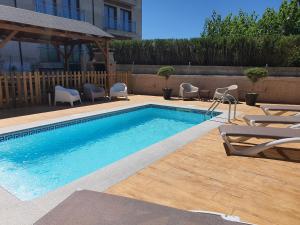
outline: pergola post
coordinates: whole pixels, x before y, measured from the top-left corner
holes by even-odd
[[[107,74],[111,73],[110,72],[109,59],[109,41],[105,39],[104,39],[102,43],[105,45],[102,46],[101,42],[97,40],[96,42],[95,40],[95,42],[97,46],[101,51],[104,56],[105,60],[105,65]]]
[[[106,78],[107,82],[107,87],[110,88],[111,84],[111,80],[112,76],[111,78],[112,75],[109,73],[111,72],[110,69],[110,64],[109,49],[109,41],[105,39],[104,43],[105,47],[104,49],[106,56],[105,60],[106,64],[106,71],[108,78],[107,80]]]
[[[70,47],[69,52],[67,48],[69,46],[65,45],[64,47],[64,70],[67,71],[69,70],[69,59],[73,51],[75,45],[73,43]]]
[[[109,76],[110,72],[110,62],[109,47],[109,41],[105,39],[104,43],[105,45],[104,52],[105,50],[106,59],[105,57],[106,67],[106,71]]]
[[[99,40],[95,41],[95,42],[97,46],[102,52],[102,55],[103,53],[105,59],[105,63],[107,78],[106,80],[107,82],[106,86],[109,88],[110,86],[110,82],[111,76],[110,71],[110,67],[109,50],[109,40],[105,39],[102,39],[102,43]],[[101,44],[103,43],[103,45]]]
[[[68,55],[69,56],[68,52],[67,45],[64,45],[64,52],[63,56],[64,62],[64,70],[67,71],[69,70],[69,62],[68,64],[69,60],[69,59]]]
[[[73,44],[72,44],[68,52],[67,46],[68,47],[69,46],[65,45],[64,46],[64,52],[61,51],[58,45],[54,45],[58,52],[60,54],[64,61],[64,70],[67,71],[69,70],[69,58],[71,55],[75,45]]]

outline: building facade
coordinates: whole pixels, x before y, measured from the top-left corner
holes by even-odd
[[[141,39],[142,35],[142,0],[0,0],[0,5],[6,5],[58,16],[88,22],[102,29],[111,34],[117,39]],[[0,50],[0,71],[8,71],[14,69],[21,71],[29,71],[37,69],[42,70],[63,69],[62,59],[57,51],[52,45],[36,44],[21,42],[16,42],[12,41]],[[82,64],[90,59],[89,49],[85,46],[79,45],[74,48],[70,61],[70,68],[75,70],[82,69]]]

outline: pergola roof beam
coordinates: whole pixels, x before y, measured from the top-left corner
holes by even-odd
[[[6,37],[0,42],[0,48],[3,48],[7,42],[8,42],[19,32],[17,31],[13,30],[15,31],[13,31]]]
[[[23,26],[12,24],[10,24],[0,21],[0,29],[8,30],[11,31],[15,31],[30,34],[37,34],[43,36],[56,37],[60,37],[68,40],[83,40],[93,42],[100,39],[100,40],[103,38],[92,36],[88,36],[85,34],[78,34],[65,31],[61,31],[45,28],[36,27],[32,26]]]

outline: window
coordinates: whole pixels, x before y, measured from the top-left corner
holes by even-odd
[[[83,20],[85,19],[79,8],[79,0],[59,0],[61,1],[53,0],[35,0],[36,10],[38,12],[65,17],[67,18],[79,20]],[[57,4],[59,1],[59,5]]]
[[[131,25],[132,18],[131,11],[125,10],[126,9],[121,9],[121,28],[123,31],[130,32],[132,31],[132,23]]]
[[[117,29],[117,11],[116,7],[111,6],[109,5],[105,5],[104,8],[105,12],[104,10],[105,22],[105,28],[112,29]]]
[[[57,15],[56,0],[37,0],[35,1],[36,5],[36,11],[39,12],[48,14],[53,15]]]
[[[80,8],[79,4],[79,0],[62,0],[62,16],[67,18],[80,20],[81,18],[80,12],[79,9]]]

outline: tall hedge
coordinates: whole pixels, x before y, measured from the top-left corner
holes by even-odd
[[[146,40],[138,40],[114,41],[112,44],[115,60],[120,64],[130,64],[167,65],[187,65],[191,62],[191,65],[204,65],[227,66],[264,66],[267,64],[270,66],[300,66],[300,35],[288,36],[273,36],[249,37],[244,36],[222,37],[206,37],[191,39],[168,39]]]

